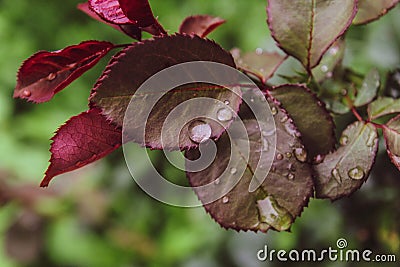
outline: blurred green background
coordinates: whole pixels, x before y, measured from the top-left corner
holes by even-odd
[[[370,249],[376,253],[386,254],[394,253],[400,261],[400,174],[390,163],[381,144],[379,159],[369,180],[359,191],[350,197],[332,203],[324,200],[312,200],[289,232],[279,233],[271,231],[266,234],[229,231],[220,228],[202,208],[188,209],[172,207],[160,203],[145,194],[133,181],[126,167],[121,149],[104,159],[74,172],[58,176],[48,189],[39,189],[38,185],[48,164],[50,140],[54,131],[70,117],[86,110],[89,91],[109,59],[105,59],[49,102],[38,105],[12,98],[17,71],[22,61],[38,50],[57,50],[69,45],[92,39],[124,43],[130,42],[129,38],[103,24],[90,19],[75,8],[79,0],[34,0],[30,1],[0,0],[0,206],[0,263],[0,267],[25,266],[168,266],[202,267],[227,266],[231,267],[282,266],[279,262],[259,262],[255,254],[266,244],[272,249],[336,248],[336,240],[344,237],[351,248]],[[238,47],[246,51],[260,47],[269,50],[277,49],[270,37],[266,23],[265,0],[250,0],[244,1],[214,0],[152,0],[151,4],[161,23],[173,34],[187,15],[206,14],[219,16],[229,21],[209,36],[227,49]],[[352,27],[347,35],[347,47],[345,64],[364,74],[374,65],[383,73],[400,65],[400,6],[381,19],[366,26]],[[318,266],[353,266],[344,262],[323,262]],[[163,171],[171,176],[183,174],[168,168]],[[290,60],[285,68],[295,68],[296,63]],[[297,264],[294,266],[309,266],[311,263]],[[387,262],[384,266],[399,266]]]

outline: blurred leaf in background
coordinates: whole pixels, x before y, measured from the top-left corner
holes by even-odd
[[[79,0],[27,1],[0,0],[0,70],[1,74],[0,93],[0,206],[0,267],[27,266],[183,266],[191,267],[216,266],[267,266],[256,259],[256,252],[266,244],[273,249],[295,249],[335,247],[337,238],[346,238],[352,248],[367,248],[377,253],[394,253],[400,259],[400,176],[387,157],[382,143],[378,163],[366,185],[351,197],[332,203],[322,200],[313,200],[293,226],[291,232],[259,234],[229,231],[220,228],[202,208],[184,209],[164,205],[146,195],[133,181],[126,167],[121,151],[117,151],[105,159],[76,171],[58,177],[49,189],[39,189],[38,185],[48,164],[50,139],[55,130],[70,117],[86,110],[89,91],[110,57],[101,60],[99,64],[56,96],[51,102],[38,105],[12,98],[16,74],[21,62],[38,50],[56,50],[86,40],[102,40],[126,44],[130,39],[104,24],[98,23],[76,9]],[[170,33],[177,31],[180,23],[185,17],[196,14],[208,14],[222,18],[228,21],[209,36],[228,50],[237,46],[243,51],[253,51],[259,47],[272,52],[277,50],[268,30],[264,0],[233,1],[155,0],[150,1],[155,14]],[[366,26],[352,27],[348,33],[344,64],[365,75],[373,66],[384,73],[400,65],[400,7],[397,7],[386,16]],[[183,172],[178,172],[171,167],[165,167],[164,174],[173,176],[180,175],[180,181],[185,179]],[[282,67],[293,71],[298,65],[289,60]],[[159,152],[151,152],[154,162],[165,160]],[[343,263],[325,262],[319,266],[347,266]],[[337,121],[339,130],[346,125],[347,121]],[[268,266],[280,266],[276,261]],[[309,266],[296,263],[292,266]],[[388,263],[384,266],[395,266]]]

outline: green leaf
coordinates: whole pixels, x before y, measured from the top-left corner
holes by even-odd
[[[373,120],[380,117],[390,114],[396,113],[400,113],[400,99],[395,99],[388,97],[379,97],[378,99],[371,103],[368,107],[368,115],[370,120]]]
[[[400,115],[390,120],[383,128],[383,132],[386,143],[386,146],[387,152],[391,160],[396,167],[400,170]]]
[[[336,140],[334,132],[335,126],[332,118],[322,102],[306,87],[302,85],[282,85],[273,89],[273,90],[269,93],[281,103],[283,108],[288,111],[298,129],[301,133],[303,141],[311,159],[320,154],[326,154],[333,150],[335,147]]]
[[[225,101],[233,113],[238,112],[241,101],[240,87],[232,90],[219,86],[202,83],[185,84],[167,92],[168,86],[177,84],[182,77],[192,78],[192,73],[183,69],[180,77],[174,77],[166,73],[162,81],[155,81],[150,84],[154,87],[136,94],[137,89],[149,78],[160,71],[180,63],[195,61],[211,61],[235,67],[231,54],[212,41],[195,36],[191,36],[183,34],[177,34],[170,36],[165,36],[136,43],[122,51],[113,58],[94,88],[90,101],[92,106],[100,107],[104,115],[119,126],[123,125],[128,105],[131,107],[128,114],[129,124],[132,128],[130,140],[155,149],[165,148],[170,149],[180,149],[197,146],[189,136],[191,124],[185,120],[188,116],[209,118],[201,121],[207,125],[209,134],[208,138],[218,138],[232,120],[228,120],[222,124],[217,121],[217,113]],[[208,99],[212,98],[220,101],[210,101],[205,105],[194,104],[181,106],[182,110],[174,120],[169,117],[170,112],[186,101],[202,97]],[[209,77],[215,77],[215,74],[204,65],[201,71]],[[216,81],[226,81],[230,79],[226,77],[216,77]],[[135,128],[140,129],[145,123],[145,133]],[[166,134],[161,137],[163,127]],[[167,125],[163,123],[169,118]],[[201,129],[198,124],[196,129]],[[232,119],[236,115],[232,114]]]
[[[380,76],[378,70],[374,68],[366,75],[363,81],[360,89],[358,90],[357,95],[354,101],[354,106],[358,107],[361,106],[365,105],[371,102],[376,96],[381,83],[380,82]]]
[[[246,73],[254,76],[260,79],[264,83],[270,79],[274,74],[281,64],[286,60],[287,56],[280,54],[276,52],[270,52],[264,51],[259,48],[254,52],[248,52],[242,55],[239,49],[236,48],[231,50],[232,55],[238,68]]]
[[[365,24],[378,19],[382,16],[386,14],[389,10],[396,6],[399,2],[399,0],[359,0],[358,3],[358,12],[353,22],[355,24]]]
[[[276,131],[273,130],[273,121],[258,121],[253,118],[242,108],[239,114],[243,120],[247,133],[245,137],[241,136],[229,139],[228,133],[224,133],[216,143],[217,149],[217,154],[211,165],[205,169],[197,172],[186,172],[189,180],[200,200],[205,203],[204,207],[221,226],[238,230],[266,231],[270,229],[281,231],[288,230],[296,217],[300,215],[307,203],[313,192],[313,184],[310,165],[306,162],[307,158],[306,151],[299,138],[300,134],[296,129],[292,121],[288,116],[285,110],[280,108],[278,104],[268,100],[273,114],[276,127]],[[248,191],[257,168],[261,168],[269,160],[273,160],[271,169],[266,177],[255,177],[259,182],[262,178],[261,186],[252,192]],[[245,139],[249,141],[250,150],[248,162],[241,156],[234,159],[232,164],[231,157],[243,154],[239,144]],[[231,191],[216,201],[210,203],[206,200],[220,194],[234,180],[240,179]],[[198,159],[200,155],[200,149],[186,150],[186,158],[193,160]],[[274,150],[271,139],[276,132],[276,150]],[[272,130],[260,131],[261,124]],[[213,185],[205,190],[197,186],[208,185]]]
[[[345,49],[345,43],[343,39],[338,39],[327,51],[324,55],[321,61],[318,66],[313,69],[312,72],[314,78],[316,82],[320,82],[333,76],[333,72],[336,67],[341,63],[344,55]]]
[[[340,139],[341,146],[336,151],[325,156],[322,162],[314,166],[316,194],[317,198],[327,198],[334,200],[349,195],[358,189],[367,179],[370,171],[375,160],[378,147],[378,136],[376,128],[373,124],[361,122],[357,121],[346,128],[343,133]]]
[[[357,8],[357,0],[327,0],[323,1],[311,0],[294,1],[290,0],[268,0],[268,22],[272,35],[282,49],[288,54],[298,59],[304,66],[309,71],[319,63],[323,55],[332,44],[347,30],[356,14]]]

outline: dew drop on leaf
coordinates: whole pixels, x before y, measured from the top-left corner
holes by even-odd
[[[230,101],[229,100],[225,100],[224,103],[225,105],[229,105],[230,103]]]
[[[229,202],[229,198],[226,196],[225,195],[222,199],[222,202],[225,204]]]
[[[283,231],[289,229],[293,219],[289,213],[284,209],[278,206],[275,200],[270,196],[269,196],[264,199],[257,201],[257,206],[259,213],[261,223],[266,223],[270,225],[279,231]]]
[[[289,173],[287,176],[288,179],[290,180],[294,180],[295,176],[293,173]]]
[[[301,162],[305,162],[307,159],[307,151],[303,148],[297,148],[295,149],[294,150],[294,154],[297,160]]]
[[[324,65],[321,66],[321,71],[323,72],[327,72],[329,70],[328,66]]]
[[[291,158],[292,157],[292,153],[288,152],[286,152],[285,155],[287,158]]]
[[[30,97],[31,95],[31,91],[27,90],[23,90],[22,95],[25,97]]]
[[[276,115],[278,112],[277,108],[276,107],[272,107],[271,110],[272,115]]]
[[[263,49],[261,48],[257,48],[256,50],[256,54],[259,55],[261,55],[263,53]]]
[[[342,135],[339,141],[341,145],[345,146],[346,145],[348,144],[348,140],[349,141],[347,136],[346,135]]]
[[[319,164],[323,162],[325,158],[325,156],[323,155],[317,155],[314,160],[315,165],[316,164]]]
[[[276,156],[277,161],[278,160],[281,160],[285,157],[280,153],[279,152]]]
[[[350,170],[349,170],[348,174],[350,178],[357,180],[359,180],[363,179],[365,174],[363,169],[360,167],[358,166],[354,168]]]
[[[220,179],[218,178],[214,180],[215,185],[218,185],[220,183]]]
[[[47,76],[47,80],[51,81],[55,79],[57,75],[55,74],[57,73],[51,73]]]
[[[222,108],[217,111],[217,119],[222,122],[224,122],[232,120],[233,116],[232,112],[227,108]]]
[[[333,178],[340,184],[341,182],[341,177],[338,169],[334,168],[331,173]]]
[[[232,167],[230,170],[231,175],[232,174],[236,174],[237,170],[236,168]]]
[[[210,139],[212,132],[210,125],[203,121],[199,120],[195,120],[190,123],[188,128],[189,132],[189,137],[193,142],[198,143],[202,143]]]

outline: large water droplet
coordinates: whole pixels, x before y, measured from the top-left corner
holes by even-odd
[[[237,170],[235,167],[232,167],[230,170],[231,175],[232,174],[236,174]]]
[[[293,173],[289,173],[287,176],[288,179],[290,180],[294,180],[295,176]]]
[[[277,161],[278,160],[281,160],[285,157],[280,153],[279,152],[276,156]]]
[[[339,141],[341,145],[345,146],[346,145],[348,144],[348,140],[349,141],[347,136],[346,135],[342,135]]]
[[[24,91],[23,89],[22,95],[25,97],[30,97],[31,95],[31,91],[25,89]]]
[[[199,120],[195,120],[190,123],[188,128],[189,132],[189,136],[192,141],[196,143],[202,143],[210,139],[212,132],[210,125],[203,121]]]
[[[57,75],[56,73],[51,73],[47,76],[47,80],[51,81],[55,79]]]
[[[269,196],[264,199],[257,201],[257,206],[259,213],[260,223],[266,223],[279,231],[283,231],[289,229],[293,219],[289,212],[283,208],[279,206],[275,199],[271,196]]]
[[[321,66],[321,71],[323,72],[327,72],[329,70],[328,66],[324,65]]]
[[[358,166],[354,168],[350,170],[349,170],[348,174],[350,178],[357,180],[359,180],[363,179],[365,174],[363,169],[360,167]]]
[[[334,168],[331,173],[333,178],[340,184],[341,182],[341,177],[338,169]]]
[[[325,155],[317,155],[314,160],[314,164],[319,164],[323,162],[325,158]]]
[[[276,115],[278,113],[278,109],[276,107],[272,107],[271,110],[272,115]]]
[[[230,101],[229,100],[225,100],[224,103],[225,105],[229,105],[230,103]]]
[[[286,152],[285,155],[287,158],[291,158],[292,157],[292,153],[288,152]]]
[[[225,204],[229,202],[229,198],[226,196],[225,195],[222,199],[222,202]]]
[[[217,119],[222,122],[224,122],[232,120],[233,116],[232,111],[227,108],[222,108],[217,111]]]
[[[261,48],[257,48],[256,50],[256,54],[259,55],[261,55],[263,53],[263,49]]]
[[[297,160],[301,162],[305,162],[307,159],[307,151],[303,148],[295,148],[294,150],[294,154]]]

